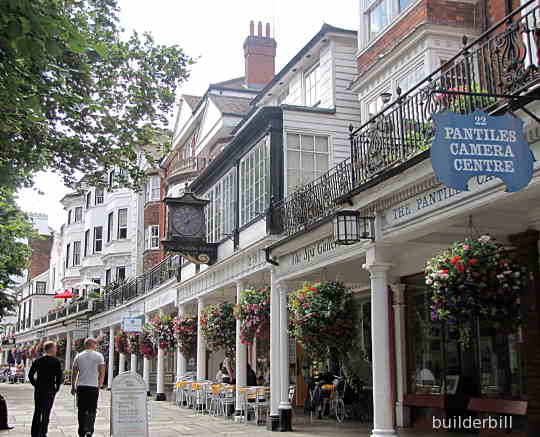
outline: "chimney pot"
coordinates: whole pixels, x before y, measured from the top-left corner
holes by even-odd
[[[260,20],[258,23],[258,36],[261,37],[262,37],[262,23]]]
[[[245,87],[252,89],[262,89],[265,85],[271,81],[275,73],[275,68],[276,42],[270,35],[270,24],[266,23],[266,37],[263,36],[263,22],[258,20],[257,27],[258,36],[255,38],[255,24],[253,20],[250,23],[250,34],[246,39],[244,43],[245,69]]]
[[[253,20],[251,20],[250,23],[250,36],[254,36],[255,30],[255,25]]]
[[[266,23],[266,37],[269,38],[270,38],[270,23]]]

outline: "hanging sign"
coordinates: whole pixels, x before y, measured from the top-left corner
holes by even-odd
[[[476,111],[466,115],[457,114],[447,110],[433,115],[436,132],[431,149],[432,166],[439,180],[449,187],[462,191],[468,191],[468,181],[475,176],[491,176],[499,178],[506,184],[506,192],[516,192],[526,187],[532,178],[534,158],[524,134],[523,121],[509,114],[501,116],[491,116],[481,111]]]
[[[125,372],[114,378],[111,389],[111,413],[110,417],[111,423],[111,436],[116,437],[148,437],[148,418],[147,395],[147,387],[145,382],[140,375],[134,372]]]
[[[127,333],[138,333],[142,332],[142,319],[140,318],[126,317],[122,319],[122,330]]]

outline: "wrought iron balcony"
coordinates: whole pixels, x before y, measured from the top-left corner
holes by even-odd
[[[288,235],[292,235],[301,231],[306,230],[333,215],[336,208],[336,199],[340,198],[350,192],[352,188],[351,180],[351,161],[347,159],[339,164],[323,175],[290,195],[280,202],[273,203],[270,212],[273,225]]]
[[[540,26],[538,6],[536,0],[531,0],[469,44],[464,37],[464,47],[458,54],[403,95],[398,92],[397,99],[357,129],[351,132],[352,183],[354,188],[358,188],[406,162],[430,148],[434,132],[432,114],[446,109],[464,114],[480,109],[492,113],[500,113],[519,108],[528,111],[524,106],[533,99],[531,89],[538,81],[540,74],[538,67]],[[421,157],[428,157],[427,151]]]
[[[96,312],[105,311],[116,307],[145,294],[172,278],[177,276],[180,265],[180,257],[176,255],[168,257],[148,271],[137,277],[116,287],[105,295],[102,303],[96,308]]]

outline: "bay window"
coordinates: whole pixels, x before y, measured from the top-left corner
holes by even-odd
[[[207,196],[209,203],[206,210],[207,222],[207,237],[209,242],[218,242],[226,235],[230,235],[233,231],[235,227],[236,194],[236,169],[233,169],[217,183],[207,192]]]
[[[363,9],[364,22],[364,26],[367,30],[367,42],[371,41],[381,34],[392,21],[395,18],[417,0],[363,0],[362,11]]]
[[[145,250],[152,250],[159,249],[160,242],[159,235],[159,225],[149,225],[145,230]]]
[[[258,216],[265,213],[268,203],[269,163],[269,139],[265,136],[240,162],[240,226],[245,225]]]
[[[287,192],[289,193],[314,180],[326,172],[329,166],[329,138],[326,136],[310,135],[293,133],[287,133],[287,143],[286,147],[287,153],[286,157],[287,165]]]
[[[94,253],[98,253],[102,251],[103,233],[103,228],[104,227],[100,226],[98,227],[94,227],[94,232],[93,251]]]
[[[80,265],[81,251],[81,242],[79,241],[74,241],[73,244],[73,266],[78,266]]]

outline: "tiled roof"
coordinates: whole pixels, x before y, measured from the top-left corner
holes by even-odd
[[[213,85],[219,87],[238,89],[244,88],[244,84],[245,78],[244,76],[236,78],[235,78],[220,82],[212,84]]]
[[[182,97],[183,100],[190,106],[191,110],[194,110],[197,106],[200,101],[201,101],[202,97],[198,96],[189,95],[183,94]]]
[[[243,115],[247,114],[251,108],[250,103],[252,99],[239,97],[217,95],[215,94],[209,94],[209,97],[221,112],[224,113]]]

